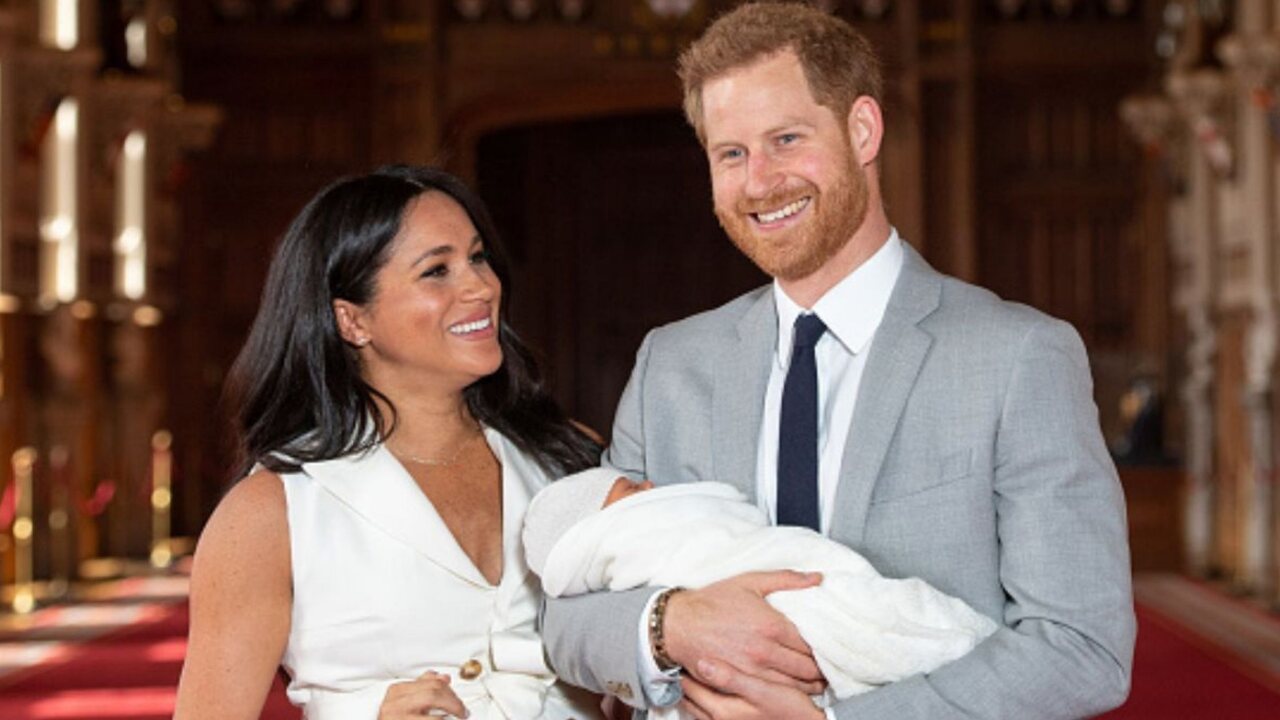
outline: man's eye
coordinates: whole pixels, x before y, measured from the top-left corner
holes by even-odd
[[[795,133],[786,133],[778,136],[778,144],[790,144],[794,142],[799,139],[799,135]]]
[[[720,157],[721,161],[732,161],[741,158],[744,154],[741,149],[729,149],[721,152]]]

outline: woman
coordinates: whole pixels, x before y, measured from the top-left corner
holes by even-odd
[[[391,166],[364,177],[342,180],[323,190],[293,222],[273,260],[258,317],[228,379],[247,476],[224,497],[202,534],[192,573],[190,643],[178,694],[176,718],[257,718],[277,667],[290,674],[289,696],[313,720],[416,717],[426,714],[515,719],[546,717],[594,717],[589,705],[552,681],[534,625],[540,596],[519,549],[519,529],[528,498],[550,478],[596,464],[600,447],[571,424],[541,386],[531,357],[504,320],[507,268],[485,209],[462,183],[438,170]]]

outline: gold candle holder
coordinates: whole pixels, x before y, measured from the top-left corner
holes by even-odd
[[[172,550],[170,541],[172,494],[171,490],[172,474],[172,435],[166,430],[159,430],[153,434],[151,443],[152,449],[152,491],[151,496],[152,518],[152,540],[150,556],[151,565],[156,568],[166,568],[172,563]]]
[[[51,577],[46,590],[46,598],[62,598],[69,590],[75,551],[72,542],[70,523],[71,486],[70,467],[71,460],[68,448],[63,445],[55,445],[49,450],[48,467],[50,481],[50,509],[48,519]]]
[[[33,534],[35,526],[33,516],[34,465],[37,459],[37,452],[32,447],[23,447],[16,451],[11,459],[14,476],[16,499],[16,510],[13,528],[15,559],[15,589],[11,605],[14,612],[20,614],[29,614],[35,607]]]

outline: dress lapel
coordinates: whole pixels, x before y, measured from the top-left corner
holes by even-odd
[[[712,423],[714,479],[734,485],[752,501],[756,501],[756,469],[759,438],[768,379],[777,341],[777,314],[771,287],[765,287],[735,328],[736,338],[720,347],[715,369],[715,379],[712,403]]]
[[[544,677],[543,686],[549,686],[553,679],[545,659],[542,640],[537,629],[541,601],[540,582],[527,565],[522,542],[524,518],[532,497],[548,483],[549,477],[533,458],[524,453],[512,442],[496,430],[486,428],[486,439],[502,465],[503,551],[503,572],[491,610],[493,617],[489,631],[495,636],[491,646],[491,661],[496,668]],[[507,708],[507,717],[532,717],[536,711]]]
[[[534,460],[521,452],[498,431],[486,427],[486,439],[502,466],[503,548],[504,555],[502,584],[506,586],[508,579],[517,580],[529,571],[523,559],[522,540],[523,519],[529,503],[534,495],[545,485],[548,479],[545,473]]]
[[[902,270],[872,344],[860,383],[857,402],[842,458],[841,477],[836,496],[831,535],[855,546],[861,543],[872,492],[901,416],[933,340],[918,324],[939,305],[942,278],[906,243]]]
[[[490,586],[462,549],[429,500],[399,462],[381,443],[367,453],[303,465],[303,471],[354,512],[384,532],[411,547],[439,566],[469,583],[486,588]]]

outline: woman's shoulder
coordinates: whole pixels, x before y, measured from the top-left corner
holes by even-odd
[[[179,718],[191,715],[214,716],[206,712],[188,713],[182,708],[220,702],[233,708],[232,716],[247,717],[248,706],[262,701],[253,697],[258,691],[265,697],[271,671],[279,662],[289,634],[292,600],[290,547],[280,477],[267,470],[258,470],[234,485],[219,503],[200,536],[190,577],[190,639],[179,697]],[[249,696],[229,700],[221,696],[229,688],[248,689]],[[243,703],[245,711],[233,709]]]
[[[214,517],[221,513],[230,514],[237,517],[266,519],[285,509],[285,493],[281,474],[264,467],[258,466],[248,475],[233,485],[215,510]]]
[[[220,501],[201,534],[196,554],[196,565],[232,565],[247,561],[260,561],[269,566],[283,560],[286,572],[288,567],[289,541],[285,491],[279,474],[266,469],[258,469],[234,485]]]

